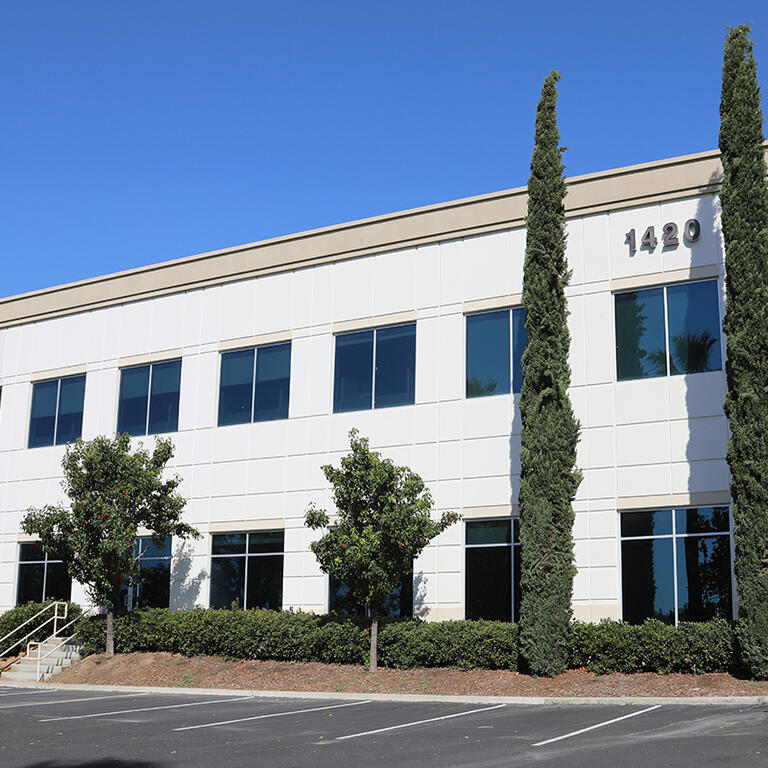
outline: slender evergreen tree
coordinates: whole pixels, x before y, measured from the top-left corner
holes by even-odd
[[[567,391],[570,382],[569,351],[565,289],[570,276],[565,257],[564,169],[556,113],[558,73],[553,71],[544,82],[536,116],[535,140],[528,189],[527,234],[523,292],[528,340],[522,359],[523,382],[520,403],[522,421],[521,440],[520,523],[521,573],[520,640],[522,657],[531,674],[552,676],[566,670],[568,661],[567,641],[572,617],[571,602],[575,574],[572,531],[574,517],[572,503],[582,475],[574,468],[579,431]]]
[[[725,42],[719,144],[723,163],[722,204],[722,227],[725,246],[726,284],[726,311],[724,330],[727,336],[727,390],[724,408],[732,429],[727,454],[731,475],[735,548],[735,571],[739,603],[739,637],[743,662],[753,677],[768,678],[768,192],[760,95],[749,25],[730,29]]]

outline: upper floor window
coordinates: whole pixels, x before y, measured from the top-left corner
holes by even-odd
[[[181,359],[121,369],[117,432],[135,436],[178,431],[178,423],[181,365]]]
[[[617,377],[619,381],[643,378],[721,370],[722,362],[718,284],[716,279],[619,293],[615,297],[615,314]]]
[[[76,440],[82,433],[83,408],[85,384],[85,374],[76,376],[39,382],[34,382],[33,387],[28,444],[29,448],[41,446],[60,445]]]
[[[210,608],[229,608],[234,602],[242,608],[263,608],[281,611],[284,549],[284,530],[267,530],[248,533],[237,533],[217,534],[212,536]]]
[[[333,409],[334,413],[414,404],[415,400],[416,323],[340,334],[336,336]]]
[[[218,426],[288,418],[290,381],[291,342],[222,353],[220,379],[218,421]]]
[[[40,602],[50,599],[69,601],[71,595],[71,579],[64,563],[53,555],[46,553],[38,542],[29,542],[20,544],[17,592],[17,605],[29,602]]]
[[[732,618],[731,586],[731,547],[729,507],[712,507],[626,512],[621,513],[621,542],[623,619],[636,625],[648,618],[655,618],[673,625],[681,621],[702,621],[717,616]]]
[[[522,372],[521,359],[527,343],[524,307],[466,315],[466,394],[468,398],[500,394],[508,394],[510,390],[516,393],[522,390]]]
[[[519,522],[517,518],[466,522],[465,565],[465,618],[507,621],[517,621],[519,616],[520,594]]]

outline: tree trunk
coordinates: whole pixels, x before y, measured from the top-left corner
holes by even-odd
[[[113,626],[114,614],[112,609],[108,609],[106,616],[106,657],[114,657],[114,630]]]
[[[377,672],[377,650],[378,628],[378,612],[374,611],[371,611],[371,616],[372,620],[370,632],[370,637],[369,672]]]

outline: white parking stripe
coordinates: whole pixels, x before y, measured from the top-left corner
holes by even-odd
[[[44,689],[34,690],[30,691],[28,690],[24,690],[16,692],[6,692],[0,693],[0,696],[19,695],[26,695],[44,693],[49,693],[51,692]]]
[[[414,726],[449,719],[497,709],[507,706],[504,704],[500,704],[489,707],[462,712],[423,720],[406,723],[359,733],[336,737],[335,740],[343,740],[395,730]]]
[[[81,702],[132,696],[143,696],[148,694],[113,694],[102,696],[93,696],[85,698],[67,699],[52,700],[40,702],[24,703],[16,703],[5,705],[0,705],[0,710],[15,708],[48,705],[53,705],[63,703],[70,703]]]
[[[243,722],[289,715],[313,712],[317,711],[368,704],[369,700],[355,702],[291,711],[264,714],[255,716],[199,725],[182,727],[172,729],[175,731],[182,731],[213,727]]]
[[[242,697],[230,697],[225,699],[170,705],[129,709],[125,710],[59,717],[53,718],[42,719],[38,722],[47,722],[104,717],[123,714],[162,710],[188,707],[209,705],[221,703],[247,700],[255,698],[252,696],[246,696]]]
[[[531,746],[542,746],[568,738],[624,720],[655,710],[663,705],[656,705],[648,708],[619,717],[591,726],[547,740],[535,743]]]

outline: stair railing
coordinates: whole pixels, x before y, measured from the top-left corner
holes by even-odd
[[[14,635],[21,629],[34,621],[53,608],[53,614],[21,638],[0,652],[0,658],[9,655],[10,651],[20,646],[39,631],[52,622],[53,624],[53,637],[57,636],[59,631],[65,627],[59,627],[59,622],[67,620],[68,614],[68,603],[63,601],[56,601],[46,606],[31,617],[5,635],[0,640],[0,648],[2,648],[2,643]]]
[[[45,654],[41,654],[42,645],[50,643],[53,640],[58,639],[55,632],[52,637],[45,641],[32,641],[27,644],[27,659],[36,659],[36,675],[35,680],[41,683],[41,662],[57,651],[63,646],[69,643],[72,637],[65,637],[57,644]],[[59,633],[69,628],[86,614],[80,614],[63,626],[58,628]],[[35,656],[32,655],[35,651]]]

